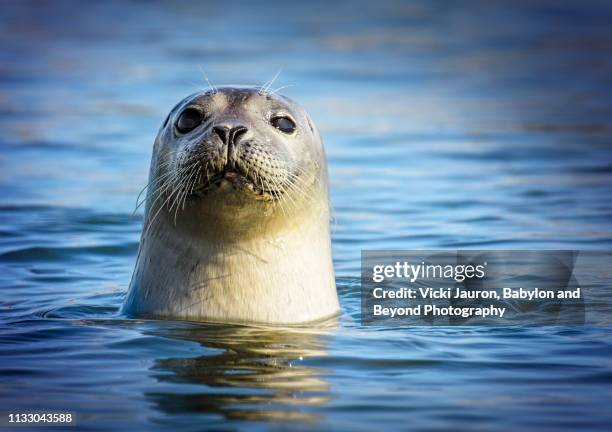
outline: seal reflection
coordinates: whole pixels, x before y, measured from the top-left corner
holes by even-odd
[[[228,419],[270,421],[315,421],[321,416],[308,412],[308,407],[323,406],[329,401],[329,384],[323,379],[324,369],[302,365],[301,361],[308,358],[326,356],[326,333],[336,325],[333,319],[313,328],[298,327],[280,328],[203,324],[193,328],[174,329],[169,337],[198,342],[205,347],[222,351],[192,358],[169,358],[156,360],[153,371],[165,373],[156,374],[157,379],[167,382],[205,386],[207,390],[190,393],[149,393],[145,395],[160,410],[169,414],[190,413],[219,414]]]

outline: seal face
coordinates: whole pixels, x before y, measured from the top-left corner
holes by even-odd
[[[171,111],[159,132],[154,145],[145,210],[145,220],[136,267],[124,309],[126,313],[220,321],[286,323],[310,321],[334,314],[338,309],[330,247],[327,168],[323,146],[319,135],[307,113],[290,99],[251,88],[226,87],[188,96]]]

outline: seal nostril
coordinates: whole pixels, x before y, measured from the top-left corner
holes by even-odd
[[[214,128],[213,126],[213,131],[219,136],[224,144],[228,144],[228,141],[230,130],[228,127],[222,126],[215,126]]]
[[[247,132],[247,128],[243,126],[236,126],[232,128],[225,126],[214,126],[213,130],[221,139],[224,144],[228,145],[232,144],[242,135]]]
[[[246,127],[242,126],[238,126],[231,129],[230,133],[230,137],[229,137],[232,144],[236,142],[238,138],[246,133],[248,129]]]

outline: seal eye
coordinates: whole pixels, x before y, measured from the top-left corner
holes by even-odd
[[[296,128],[296,124],[289,117],[283,116],[274,117],[271,121],[272,125],[279,130],[284,133],[289,134],[294,132]]]
[[[186,133],[191,131],[202,123],[202,113],[198,110],[194,108],[186,108],[181,114],[178,119],[176,123],[176,128],[182,133]]]

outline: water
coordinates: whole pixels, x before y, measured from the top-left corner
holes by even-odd
[[[412,328],[362,327],[359,322],[359,259],[361,249],[499,248],[608,249],[612,246],[612,55],[612,7],[608,3],[562,4],[555,2],[386,3],[272,2],[261,5],[231,2],[131,3],[10,2],[0,14],[0,289],[0,405],[3,410],[76,411],[79,429],[183,430],[222,429],[372,430],[388,427],[419,430],[536,429],[541,430],[608,429],[611,421],[612,333],[610,327]],[[333,248],[342,313],[338,325],[327,328],[276,329],[126,319],[119,312],[135,260],[142,216],[129,217],[139,190],[146,182],[152,141],[168,110],[186,94],[207,86],[200,68],[217,84],[262,84],[283,68],[276,86],[293,84],[281,92],[303,103],[320,127],[327,146],[334,210]]]

